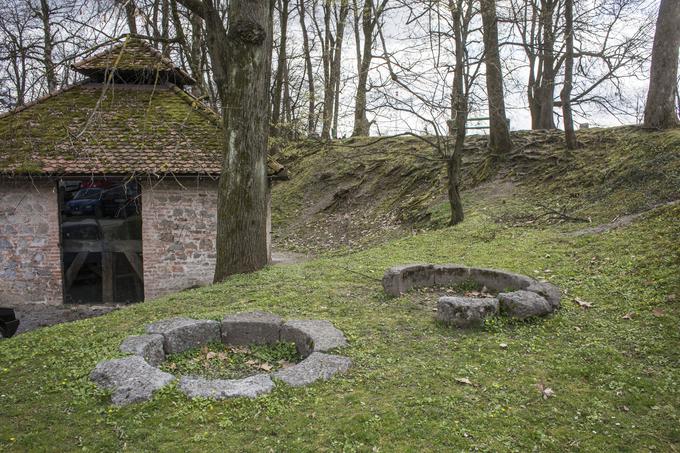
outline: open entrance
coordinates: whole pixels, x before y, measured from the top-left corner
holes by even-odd
[[[129,303],[142,301],[144,296],[143,281],[141,195],[140,185],[134,180],[118,178],[76,178],[59,180],[60,222],[64,295],[65,303]]]

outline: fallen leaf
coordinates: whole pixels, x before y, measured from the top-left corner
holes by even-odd
[[[546,385],[542,382],[536,384],[536,386],[541,393],[543,399],[547,399],[551,397],[555,396],[555,392],[549,387],[545,386]]]
[[[627,320],[631,320],[635,313],[634,312],[630,312],[626,314],[621,318]]]
[[[663,317],[665,314],[664,310],[663,310],[659,308],[656,308],[652,310],[652,312],[653,316],[658,317]]]
[[[273,367],[273,366],[267,363],[262,363],[264,364],[261,364],[257,367],[265,371],[271,371]]]
[[[455,381],[461,384],[466,385],[474,386],[474,384],[467,378],[455,378]]]
[[[499,345],[501,349],[507,349],[508,345],[505,343],[500,343],[500,345]]]
[[[258,362],[254,360],[247,360],[246,363],[248,365],[253,366],[258,364]]]
[[[582,308],[592,308],[593,306],[593,304],[579,298],[575,298],[574,301],[577,304]]]
[[[211,351],[206,354],[206,359],[208,359],[209,360],[214,358],[217,357],[217,353]]]

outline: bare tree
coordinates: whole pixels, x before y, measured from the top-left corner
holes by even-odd
[[[272,23],[272,3],[267,0],[230,0],[227,12],[227,28],[224,24],[222,13],[212,0],[177,0],[204,20],[207,44],[212,62],[213,75],[222,106],[223,128],[225,148],[223,166],[218,193],[218,216],[216,246],[217,257],[214,280],[218,282],[233,274],[255,271],[266,265],[268,260],[266,231],[268,184],[266,175],[270,101],[268,88],[271,75]]]
[[[280,37],[278,48],[277,67],[275,75],[274,85],[272,97],[272,117],[271,121],[273,126],[272,135],[278,135],[278,126],[280,121],[281,115],[282,96],[284,95],[284,86],[286,74],[286,69],[288,64],[287,57],[287,47],[289,11],[289,0],[277,0],[277,7],[279,14]]]
[[[505,110],[505,96],[503,84],[503,77],[501,65],[497,23],[496,4],[495,0],[480,0],[480,7],[483,25],[484,50],[484,56],[486,72],[486,81],[489,115],[490,130],[489,147],[495,155],[500,155],[509,153],[512,147],[512,142],[510,137],[509,126]]]
[[[565,129],[565,141],[568,149],[574,149],[578,146],[574,128],[573,116],[571,106],[571,94],[573,83],[574,49],[573,14],[573,0],[564,0],[565,4],[565,34],[566,38],[565,43],[564,81],[560,97],[562,104],[564,131]]]
[[[323,27],[316,16],[316,8],[312,7],[314,27],[321,44],[321,50],[323,70],[323,108],[321,137],[325,140],[330,140],[333,127],[335,107],[338,102],[341,67],[342,50],[345,28],[349,11],[349,0],[340,0],[336,2],[332,0],[322,0],[322,13]]]
[[[610,2],[571,1],[570,5],[573,9],[572,36],[574,43],[572,85],[570,100],[570,108],[596,106],[614,114],[626,113],[621,107],[619,99],[606,95],[613,90],[621,92],[621,84],[625,79],[641,75],[646,56],[650,29],[649,22],[636,16],[636,12],[647,0],[618,0]],[[555,108],[562,108],[562,101],[555,98],[555,92],[560,83],[560,77],[566,70],[565,66],[568,36],[566,24],[565,0],[510,0],[510,16],[503,19],[511,25],[512,35],[507,43],[523,49],[528,70],[527,99],[534,129],[555,129]]]
[[[411,133],[432,146],[436,159],[444,163],[447,174],[447,192],[451,213],[449,224],[454,225],[464,221],[464,211],[460,194],[462,158],[467,128],[466,124],[474,89],[484,57],[482,48],[474,43],[482,37],[471,38],[473,34],[479,35],[482,26],[475,22],[478,16],[472,0],[449,0],[445,5],[431,0],[409,5],[412,23],[422,34],[415,42],[420,42],[415,49],[407,49],[408,53],[418,55],[418,59],[410,62],[388,51],[383,31],[379,28],[378,32],[383,48],[383,56],[392,82],[410,96],[405,97],[388,94],[390,90],[383,90],[386,104],[393,110],[406,112],[416,118],[425,128],[425,134]],[[437,23],[435,29],[430,26]]]
[[[373,45],[376,33],[376,28],[380,26],[379,22],[389,0],[383,0],[376,6],[372,0],[364,0],[363,5],[354,0],[354,29],[357,60],[357,66],[358,78],[355,99],[353,136],[365,136],[369,135],[370,124],[366,116],[367,110],[367,90],[368,78],[373,55]],[[363,51],[361,44],[363,34]]]
[[[661,129],[673,127],[679,124],[678,115],[676,111],[676,99],[678,95],[678,63],[680,43],[680,0],[661,0],[656,26],[651,63],[649,87],[644,116],[644,126],[650,128],[657,128]]]
[[[312,49],[306,23],[306,11],[305,0],[298,0],[298,10],[302,37],[303,39],[303,56],[304,60],[306,77],[308,86],[308,103],[307,126],[307,131],[308,135],[312,135],[315,131],[316,127],[316,103],[314,77],[311,53]]]

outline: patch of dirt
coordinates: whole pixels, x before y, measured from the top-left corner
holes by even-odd
[[[496,297],[497,295],[488,291],[485,287],[480,289],[473,288],[471,287],[467,288],[463,286],[455,287],[429,287],[414,289],[409,294],[410,300],[417,306],[425,310],[436,312],[439,298],[446,296],[459,297],[482,298]]]
[[[309,260],[311,257],[306,254],[287,251],[272,251],[272,264],[275,265],[298,264]]]
[[[656,209],[666,207],[670,207],[680,203],[680,200],[675,200],[670,202],[656,205],[644,211],[638,213],[621,216],[608,223],[567,233],[568,236],[578,237],[578,236],[598,234],[604,233],[620,227],[628,226],[629,225],[639,218]]]
[[[4,306],[15,309],[16,316],[20,321],[19,327],[15,335],[44,327],[103,315],[122,307],[124,305],[73,305],[69,304],[65,305],[29,304],[5,304]]]

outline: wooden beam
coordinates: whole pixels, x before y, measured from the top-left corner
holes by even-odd
[[[65,275],[65,291],[68,291],[74,282],[75,278],[82,267],[89,253],[85,251],[80,251],[76,256],[70,267],[66,270]]]
[[[129,251],[125,251],[123,252],[131,266],[139,278],[139,279],[143,280],[143,273],[142,264],[141,260],[137,254]]]
[[[105,252],[124,253],[128,252],[137,253],[142,252],[142,244],[141,240],[64,240],[62,246],[63,253],[77,253],[82,252],[101,253]]]
[[[102,303],[113,303],[114,299],[114,264],[115,264],[113,252],[102,252]]]

